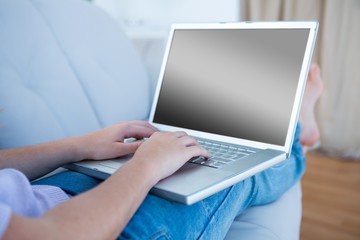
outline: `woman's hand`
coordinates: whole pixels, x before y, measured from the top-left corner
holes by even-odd
[[[156,182],[172,174],[193,157],[202,156],[207,158],[211,156],[209,152],[198,144],[194,138],[187,135],[186,133],[182,132],[164,133],[156,132],[146,141],[141,145],[135,153],[132,162],[136,162],[143,165],[148,165],[152,172],[154,173]]]
[[[145,121],[134,121],[132,122],[126,122],[118,123],[98,131],[93,132],[83,136],[79,137],[78,157],[75,159],[78,161],[86,159],[101,160],[114,158],[126,155],[135,152],[139,146],[140,146],[141,142],[124,143],[124,139],[129,138],[146,138],[152,135],[157,129]]]

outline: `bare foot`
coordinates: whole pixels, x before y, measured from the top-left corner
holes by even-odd
[[[315,105],[321,94],[323,90],[323,84],[320,72],[320,68],[317,63],[312,63],[310,67],[307,83],[304,94],[304,96],[300,113],[299,118],[300,123],[302,127],[302,131],[300,137],[300,143],[305,147],[312,147],[319,141],[320,135],[318,126],[315,117]]]

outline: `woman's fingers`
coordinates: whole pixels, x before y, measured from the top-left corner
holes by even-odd
[[[130,122],[125,125],[121,126],[121,131],[119,136],[121,141],[126,138],[132,138],[130,137],[137,138],[142,138],[151,136],[157,129],[150,124],[146,122],[140,121],[133,121],[135,122]]]
[[[188,148],[189,154],[191,155],[190,158],[193,157],[198,156],[202,156],[207,158],[211,157],[211,156],[210,152],[200,145],[196,140],[196,139],[188,135],[184,132],[178,132],[174,134],[176,134],[184,146]]]

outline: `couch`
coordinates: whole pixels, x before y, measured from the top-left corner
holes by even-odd
[[[0,148],[4,149],[51,141],[69,136],[80,135],[106,126],[116,122],[138,119],[147,119],[151,102],[150,82],[141,58],[118,24],[103,11],[83,0],[0,0]],[[275,202],[264,206],[253,207],[235,219],[226,239],[298,239],[301,219],[301,190],[299,182]]]

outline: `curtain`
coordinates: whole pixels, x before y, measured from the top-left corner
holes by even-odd
[[[334,156],[360,160],[360,43],[360,0],[348,0],[344,1],[330,0],[242,0],[241,9],[241,14],[242,20],[253,21],[286,20],[315,20],[319,21],[319,30],[313,60],[320,64],[324,85],[324,91],[316,107],[316,117],[319,124],[321,136],[321,143],[320,150]]]

